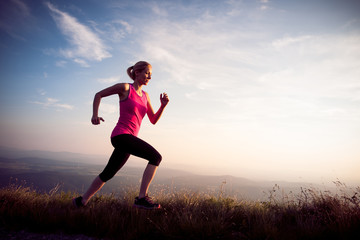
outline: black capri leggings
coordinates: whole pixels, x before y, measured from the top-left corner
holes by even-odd
[[[158,151],[150,145],[144,141],[137,137],[129,134],[123,134],[111,138],[111,142],[115,149],[114,150],[106,166],[103,171],[99,175],[100,179],[105,182],[111,179],[121,168],[125,164],[130,155],[132,155],[149,160],[149,164],[157,166],[161,163],[162,157]]]

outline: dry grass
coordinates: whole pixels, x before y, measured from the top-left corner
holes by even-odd
[[[68,234],[83,234],[97,238],[112,239],[360,239],[360,188],[352,189],[337,181],[338,190],[336,193],[322,192],[315,189],[303,189],[299,195],[281,194],[281,190],[277,185],[269,194],[269,200],[264,202],[256,201],[244,201],[216,196],[184,191],[173,193],[160,192],[155,194],[157,200],[164,207],[156,212],[131,208],[136,191],[130,189],[121,198],[114,195],[98,195],[94,197],[86,208],[74,209],[70,201],[77,194],[69,192],[58,192],[56,188],[48,193],[41,194],[30,188],[20,185],[12,185],[6,188],[0,189],[0,219],[2,227],[14,230],[24,229],[37,232],[60,232]]]

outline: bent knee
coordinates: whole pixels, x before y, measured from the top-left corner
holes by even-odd
[[[100,180],[104,182],[106,182],[110,180],[115,174],[103,171],[103,173],[102,171],[99,175]]]
[[[157,154],[157,156],[150,160],[149,163],[149,164],[157,166],[159,166],[161,161],[162,161],[162,157],[161,154]]]

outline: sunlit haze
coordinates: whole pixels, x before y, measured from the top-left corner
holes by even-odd
[[[142,89],[149,93],[153,107],[157,109],[160,105],[159,94],[168,92],[170,101],[160,121],[154,126],[145,117],[139,136],[154,146],[163,156],[162,167],[174,168],[202,174],[230,175],[257,180],[279,180],[324,183],[338,180],[353,184],[360,184],[360,1],[336,0],[289,1],[283,0],[143,1],[87,0],[65,1],[58,0],[42,1],[6,0],[0,2],[0,53],[1,146],[32,150],[61,151],[103,155],[99,162],[106,163],[112,151],[110,134],[118,119],[119,109],[117,95],[102,99],[99,114],[106,121],[97,127],[90,123],[94,93],[119,82],[131,82],[125,70],[139,60],[145,60],[152,64],[152,80]],[[141,163],[143,160],[133,158],[128,160]]]

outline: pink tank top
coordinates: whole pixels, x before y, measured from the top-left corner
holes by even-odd
[[[141,98],[136,92],[132,84],[129,84],[129,93],[128,97],[124,100],[120,101],[120,116],[117,124],[113,130],[111,136],[112,137],[122,134],[129,134],[137,136],[139,131],[142,120],[145,115],[147,111],[147,98],[143,90]]]

